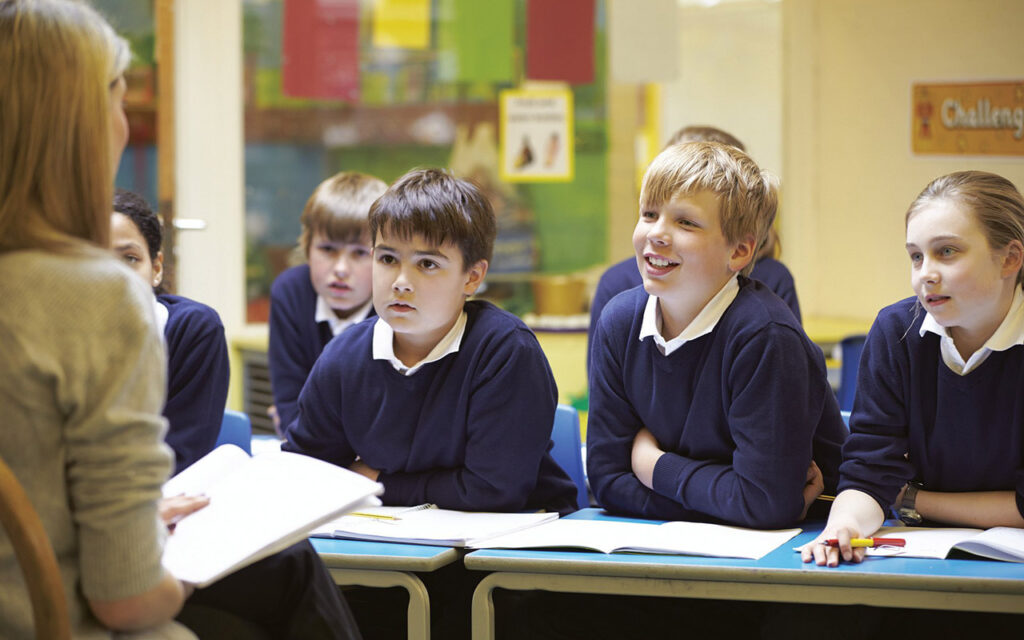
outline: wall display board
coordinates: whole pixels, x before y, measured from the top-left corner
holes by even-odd
[[[911,133],[912,149],[915,154],[1024,156],[1024,80],[1001,82],[929,84],[917,83],[913,84],[911,109],[912,129]]]

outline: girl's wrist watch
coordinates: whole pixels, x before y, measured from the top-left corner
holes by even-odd
[[[916,509],[916,499],[918,491],[922,488],[922,484],[915,482],[909,482],[905,490],[902,500],[898,509],[898,518],[905,524],[911,526],[917,526],[921,524],[923,520],[922,516]]]

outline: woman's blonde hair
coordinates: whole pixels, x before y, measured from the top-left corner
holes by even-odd
[[[69,250],[83,245],[82,240],[106,248],[109,236],[114,174],[110,156],[110,97],[112,84],[123,73],[130,59],[129,47],[90,6],[76,0],[0,0],[0,197],[0,252],[21,249]]]
[[[972,212],[980,224],[991,248],[995,250],[1002,250],[1012,241],[1016,240],[1024,246],[1024,197],[1011,181],[996,174],[980,171],[960,171],[941,176],[927,185],[910,206],[905,216],[905,226],[911,217],[927,206],[937,201],[948,200],[959,204]],[[1017,284],[1024,284],[1024,268],[1017,275]]]

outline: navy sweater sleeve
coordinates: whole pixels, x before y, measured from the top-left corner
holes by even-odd
[[[224,414],[229,382],[229,366],[228,353],[223,326],[217,313],[210,307],[178,296],[164,295],[159,298],[169,307],[169,317],[165,330],[168,352],[168,389],[164,414],[169,423],[166,442],[174,450],[176,458],[174,473],[178,473],[212,450],[219,434]]]
[[[314,318],[316,295],[309,281],[309,270],[306,264],[286,270],[272,284],[269,325],[268,360],[275,406],[283,429],[297,417],[299,394],[313,365],[323,346]]]
[[[415,504],[429,502],[455,509],[474,510],[518,511],[527,508],[527,500],[537,484],[539,467],[549,445],[557,398],[557,388],[547,361],[534,335],[523,326],[504,337],[498,337],[482,345],[478,354],[464,354],[473,357],[476,363],[469,400],[464,463],[459,467],[381,474],[379,480],[385,487],[385,499],[396,504]]]

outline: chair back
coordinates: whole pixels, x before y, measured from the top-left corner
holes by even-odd
[[[551,454],[554,459],[567,473],[573,481],[577,488],[577,505],[580,509],[589,507],[589,499],[583,465],[580,434],[579,417],[577,410],[571,406],[559,404],[556,409],[551,438],[553,443]]]
[[[250,417],[246,414],[238,411],[227,409],[224,414],[219,435],[215,444],[215,448],[223,444],[233,444],[243,449],[247,454],[252,455],[251,449],[252,431]]]
[[[852,335],[842,339],[840,343],[841,360],[840,379],[837,395],[838,404],[842,411],[851,411],[854,401],[860,357],[866,340],[866,335]]]
[[[0,521],[12,546],[22,572],[31,602],[36,638],[62,640],[71,638],[70,618],[61,575],[49,538],[38,515],[23,488],[6,463],[0,460]]]

